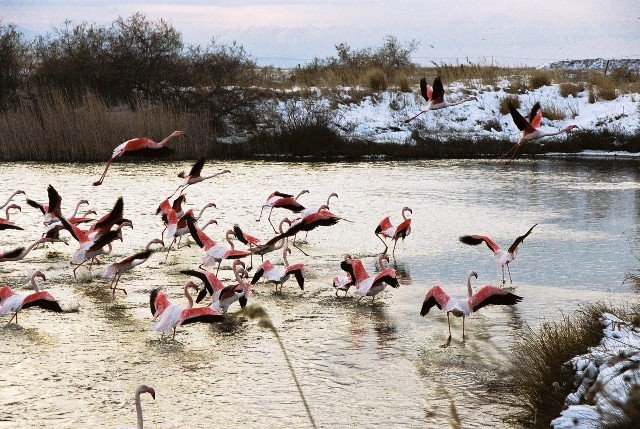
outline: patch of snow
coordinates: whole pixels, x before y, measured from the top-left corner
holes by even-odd
[[[575,357],[568,363],[576,370],[576,390],[568,395],[565,402],[566,408],[551,424],[554,429],[599,428],[606,422],[624,417],[624,408],[633,390],[640,388],[640,329],[632,327],[628,323],[609,313],[603,313],[602,320],[604,337],[597,347],[590,348],[587,354]]]

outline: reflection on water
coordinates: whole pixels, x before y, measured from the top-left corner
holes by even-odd
[[[315,419],[320,427],[432,427],[449,424],[453,405],[464,427],[514,427],[514,406],[504,368],[512,345],[526,329],[596,299],[622,302],[636,295],[635,283],[623,280],[639,266],[632,252],[640,231],[639,171],[637,161],[518,160],[507,166],[499,161],[449,161],[305,164],[262,162],[211,163],[210,169],[229,167],[234,174],[190,187],[186,208],[198,208],[213,199],[218,208],[210,213],[219,222],[206,230],[217,241],[236,222],[258,237],[271,237],[270,224],[254,222],[260,206],[272,191],[311,190],[299,202],[310,205],[324,204],[328,191],[340,195],[332,201],[332,211],[354,221],[311,232],[303,247],[309,258],[295,250],[290,260],[305,263],[308,275],[303,292],[290,280],[279,295],[267,284],[257,283],[249,302],[266,308],[283,341]],[[307,416],[275,337],[233,306],[230,317],[218,326],[181,326],[174,341],[150,331],[149,291],[162,286],[172,302],[185,302],[181,285],[188,279],[178,271],[198,266],[203,253],[194,245],[174,251],[164,264],[165,252],[155,252],[145,264],[124,275],[119,285],[128,290],[111,303],[107,280],[100,277],[105,264],[138,251],[163,229],[154,209],[179,184],[174,175],[189,163],[115,165],[103,186],[94,189],[90,181],[100,173],[101,165],[0,164],[0,181],[13,184],[16,177],[30,177],[18,186],[36,201],[46,202],[46,185],[53,184],[63,196],[63,213],[70,213],[79,198],[87,198],[100,215],[108,210],[120,194],[124,196],[125,214],[135,225],[92,272],[80,267],[78,281],[73,280],[68,262],[77,244],[48,244],[22,262],[0,263],[0,281],[25,292],[25,272],[39,268],[47,273],[42,287],[75,312],[51,314],[32,309],[20,314],[20,325],[0,328],[3,344],[0,377],[0,428],[104,426],[135,422],[132,393],[140,382],[156,387],[157,400],[143,402],[149,427],[202,426],[204,421],[224,422],[225,426],[309,427]],[[438,283],[452,296],[465,296],[468,269],[480,272],[474,287],[499,283],[502,272],[485,246],[469,247],[457,241],[460,235],[484,231],[506,246],[535,223],[539,223],[510,267],[522,304],[512,308],[486,308],[466,320],[466,342],[462,341],[462,320],[452,317],[452,347],[440,349],[448,335],[446,316],[435,309],[423,318],[418,315],[426,289]],[[340,271],[343,253],[362,258],[369,273],[375,273],[381,244],[372,231],[386,214],[397,220],[406,205],[413,208],[412,235],[399,244],[389,266],[395,267],[401,287],[386,289],[372,306],[369,299],[335,298],[331,281]],[[24,210],[12,219],[27,231],[1,231],[0,244],[2,251],[30,241],[40,235],[41,215],[18,199]],[[220,275],[226,285],[233,281],[231,270],[223,265]],[[269,255],[273,263],[281,263],[282,254]],[[288,214],[275,209],[274,222]]]

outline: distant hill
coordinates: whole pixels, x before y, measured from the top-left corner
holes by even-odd
[[[554,62],[541,67],[545,69],[552,69],[556,68],[565,69],[600,69],[604,70],[608,59],[598,58],[595,59],[569,60]],[[609,62],[609,69],[624,68],[640,70],[640,59],[611,59]]]

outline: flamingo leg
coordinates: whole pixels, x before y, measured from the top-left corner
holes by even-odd
[[[167,262],[169,254],[173,245],[175,242],[175,236],[169,247],[167,253],[165,260],[165,264]]]
[[[7,324],[7,326],[11,324],[11,323],[14,318],[16,319],[16,324],[17,322],[17,312],[13,314],[11,318]]]
[[[397,240],[395,240],[394,243],[392,254],[392,255],[394,258],[395,260],[395,249],[397,244]]]
[[[302,252],[305,256],[309,256],[309,254],[308,254],[298,246],[295,244],[295,240],[293,243],[293,247],[294,247]]]
[[[385,247],[384,251],[381,253],[386,253],[388,249],[388,246],[384,240],[380,235],[376,234],[376,237],[380,239],[384,245]]]
[[[220,268],[221,262],[223,260],[220,260],[216,271],[216,275],[217,277]]]
[[[507,264],[507,270],[509,275],[510,283],[511,284],[513,283],[512,280],[510,272],[509,264],[507,262],[506,266]]]
[[[271,225],[274,232],[274,233],[278,233],[277,232],[274,225],[273,224],[270,218],[270,217],[272,213],[273,208],[272,206],[269,212],[268,219],[268,220],[270,224]]]
[[[120,290],[126,295],[128,294],[124,288],[118,288],[116,287],[121,277],[121,274],[118,274],[117,277],[115,284],[112,289],[112,300],[115,300],[115,294],[116,290]]]
[[[505,282],[505,278],[504,265],[502,265],[502,283],[504,286]]]
[[[266,205],[262,205],[264,206],[261,206],[260,214],[258,219],[255,221],[259,222],[260,221],[265,207],[269,207]]]
[[[73,270],[74,280],[77,280],[77,276],[76,273],[77,269],[81,267],[86,261],[84,261],[81,263],[76,265],[76,266]]]
[[[114,158],[113,157],[109,159],[106,164],[105,169],[102,174],[99,180],[93,183],[93,186],[100,186],[104,180],[108,170]]]
[[[449,347],[451,342],[452,337],[451,330],[450,319],[450,315],[451,314],[447,313],[448,327],[449,331],[449,335],[446,343],[439,347],[444,348]]]
[[[175,338],[176,331],[176,327],[173,328],[173,333],[172,340],[176,339]]]
[[[462,316],[463,326],[463,343],[465,339],[465,316]]]

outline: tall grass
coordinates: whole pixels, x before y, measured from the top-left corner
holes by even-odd
[[[576,356],[586,353],[589,347],[598,345],[603,335],[599,319],[606,308],[603,303],[589,305],[569,316],[563,316],[558,320],[542,324],[539,330],[531,332],[522,339],[512,352],[510,372],[514,380],[515,394],[522,402],[526,410],[525,420],[533,427],[548,428],[552,419],[558,416],[563,408],[566,396],[575,389],[573,382],[575,373],[572,368],[565,366],[566,362]]]

